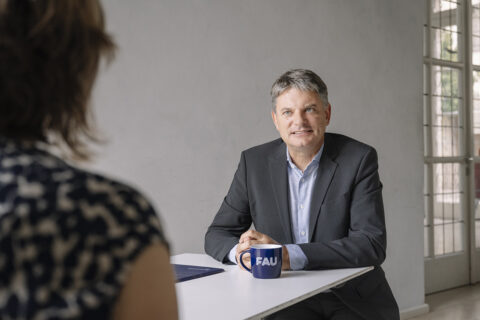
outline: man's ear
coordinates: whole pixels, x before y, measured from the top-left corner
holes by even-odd
[[[271,113],[272,119],[277,130],[278,132],[278,126],[276,116],[275,110],[274,112],[272,109]]]
[[[328,125],[330,121],[331,117],[331,107],[330,102],[327,107],[327,108],[324,109],[325,114],[326,118],[326,125]]]

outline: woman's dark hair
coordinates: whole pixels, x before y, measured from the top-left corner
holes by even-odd
[[[105,31],[103,11],[98,0],[0,0],[0,135],[17,140],[40,141],[67,147],[71,157],[78,159],[88,159],[90,153],[86,145],[88,141],[98,142],[92,122],[93,118],[89,109],[89,103],[91,92],[96,76],[101,56],[112,57],[115,46],[111,38]]]

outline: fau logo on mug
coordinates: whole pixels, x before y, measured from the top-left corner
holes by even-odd
[[[277,258],[276,256],[271,258],[267,258],[257,257],[256,260],[256,265],[259,265],[266,266],[264,265],[273,266],[277,265]],[[263,259],[263,263],[262,261]]]
[[[252,245],[249,250],[242,252],[240,256],[239,260],[242,266],[247,270],[252,273],[255,278],[264,279],[269,279],[276,278],[280,277],[282,265],[282,246],[274,244],[258,244],[256,245]],[[247,268],[243,262],[243,255],[250,252],[251,260],[251,268]]]

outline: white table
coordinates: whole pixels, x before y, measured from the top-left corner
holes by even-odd
[[[176,286],[180,317],[181,320],[206,319],[210,320],[239,319],[260,319],[266,316],[365,273],[373,269],[373,267],[311,271],[282,271],[281,277],[276,279],[255,279],[249,272],[240,270],[237,265],[225,265],[204,254],[182,254],[171,257],[172,263],[224,268],[225,272],[183,282],[177,283]]]

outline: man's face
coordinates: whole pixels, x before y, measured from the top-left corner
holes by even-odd
[[[312,91],[302,91],[293,87],[288,89],[276,98],[276,111],[272,113],[273,121],[281,137],[291,151],[296,152],[317,152],[323,144],[326,127],[329,123],[331,114],[331,110],[330,103],[325,109],[317,93]]]

